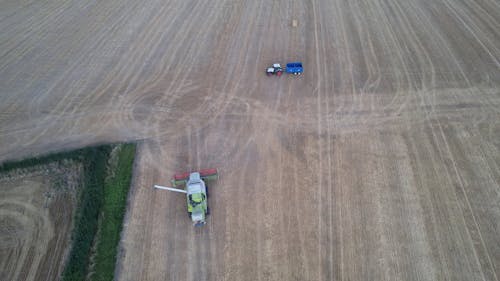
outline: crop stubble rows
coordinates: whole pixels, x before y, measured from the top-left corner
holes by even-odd
[[[4,280],[41,280],[57,278],[62,273],[65,258],[69,244],[71,227],[71,219],[74,212],[75,198],[70,192],[58,190],[45,181],[41,170],[22,175],[22,179],[10,179],[4,178],[0,179],[1,190],[0,211],[0,277]],[[76,166],[71,169],[77,170]]]
[[[123,239],[118,274],[119,280],[498,280],[500,272],[500,166],[500,87],[500,5],[497,0],[327,1],[109,1],[92,2],[42,1],[0,4],[0,80],[2,99],[0,106],[0,159],[11,159],[34,153],[106,141],[143,140],[139,148],[137,169]],[[210,185],[211,218],[204,229],[193,229],[186,215],[183,196],[150,189],[154,183],[166,183],[174,171],[190,170],[214,166],[222,172],[219,181]],[[302,77],[265,78],[262,71],[269,63],[302,60],[306,70]],[[298,19],[298,28],[291,27],[292,19]]]

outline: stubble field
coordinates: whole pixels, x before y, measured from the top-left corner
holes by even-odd
[[[76,204],[76,187],[79,177],[79,166],[74,164],[67,164],[66,166],[46,165],[27,170],[10,172],[0,177],[0,280],[57,280],[63,271],[65,259],[69,253],[70,235],[73,226],[72,221]],[[57,185],[57,182],[64,182],[64,187]]]
[[[117,280],[499,280],[500,263],[500,4],[497,0],[318,1],[259,0],[183,1],[64,1],[0,1],[0,161],[103,142],[140,140],[117,272]],[[209,167],[219,168],[220,180],[209,184],[211,215],[205,227],[194,229],[186,213],[184,196],[152,189],[153,184],[167,184],[172,173]],[[265,77],[264,70],[270,63],[302,61],[306,70],[302,76]]]

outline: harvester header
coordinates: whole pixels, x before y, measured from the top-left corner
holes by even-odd
[[[204,180],[214,180],[218,179],[218,173],[217,169],[213,168],[209,169],[204,169],[197,171],[200,175],[200,177]],[[186,183],[190,176],[191,172],[184,172],[182,173],[178,173],[174,175],[171,182],[172,182],[173,186],[181,185]]]

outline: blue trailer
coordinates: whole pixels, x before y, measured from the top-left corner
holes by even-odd
[[[303,71],[302,63],[300,62],[293,62],[291,63],[287,63],[286,66],[286,72],[288,73],[292,73],[295,75],[300,75]]]

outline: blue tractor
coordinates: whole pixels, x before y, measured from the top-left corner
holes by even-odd
[[[303,70],[303,67],[301,62],[294,62],[290,63],[287,63],[286,66],[286,72],[289,73],[293,73],[294,75],[298,75],[302,74]]]

